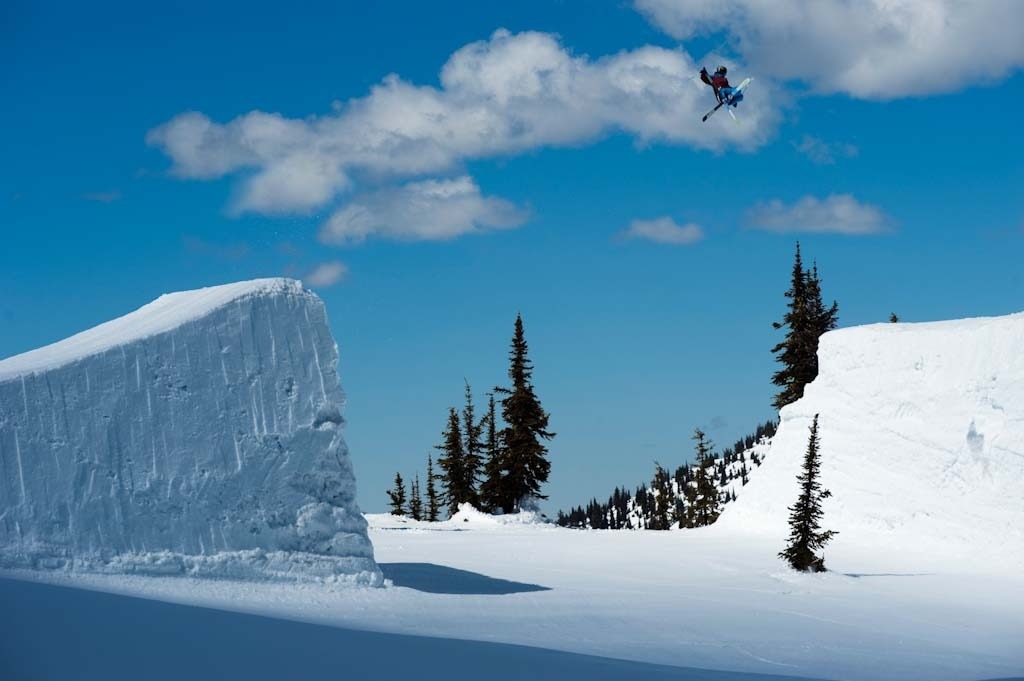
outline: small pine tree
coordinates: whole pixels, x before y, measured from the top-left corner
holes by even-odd
[[[518,511],[522,502],[529,497],[548,498],[541,493],[541,487],[548,479],[551,464],[547,457],[548,449],[541,441],[551,439],[556,435],[548,430],[549,415],[544,411],[534,391],[532,380],[533,366],[527,355],[528,351],[521,316],[517,315],[510,355],[509,377],[512,383],[511,388],[496,388],[504,397],[501,401],[503,419],[507,425],[501,432],[503,467],[505,472],[502,484],[502,509],[508,513]]]
[[[423,519],[423,505],[418,474],[416,474],[411,488],[409,506],[411,517],[415,520],[419,521]]]
[[[445,498],[449,506],[449,514],[454,515],[457,511],[460,503],[471,501],[472,492],[466,488],[466,479],[463,444],[459,415],[454,408],[450,408],[448,422],[442,436],[442,444],[434,447],[444,453],[438,460],[438,464],[442,471],[441,477],[445,492]]]
[[[657,495],[653,514],[651,518],[650,529],[657,530],[670,530],[675,505],[672,490],[671,478],[668,471],[655,461],[656,469],[655,475],[652,485],[652,491]]]
[[[822,488],[818,479],[820,470],[820,442],[818,432],[818,414],[813,419],[802,471],[797,478],[801,491],[798,501],[790,508],[790,534],[788,546],[778,555],[787,561],[793,569],[801,571],[819,572],[825,570],[824,558],[816,555],[837,532],[820,529],[820,521],[823,515],[821,501],[831,496],[829,490]]]
[[[394,487],[387,492],[390,499],[391,514],[400,516],[405,515],[406,494],[403,480],[400,473],[396,473]]]
[[[889,322],[892,323],[897,323],[900,321],[898,316],[897,316],[895,312],[890,313]]]
[[[718,488],[715,484],[714,478],[709,474],[707,468],[711,459],[712,444],[700,428],[696,428],[692,439],[696,441],[696,457],[695,468],[696,496],[694,514],[694,522],[696,526],[706,526],[715,522],[720,514],[720,497]]]
[[[430,522],[437,522],[439,519],[441,504],[441,499],[436,487],[436,477],[433,467],[432,457],[428,455],[427,478],[426,486],[427,488],[427,505],[426,510],[427,514],[426,519]]]

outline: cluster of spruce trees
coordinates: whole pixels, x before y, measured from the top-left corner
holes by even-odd
[[[533,365],[530,359],[521,316],[517,315],[509,357],[509,386],[495,388],[488,396],[488,408],[481,418],[477,418],[471,385],[466,381],[464,406],[460,411],[450,407],[441,443],[435,447],[441,452],[436,462],[440,471],[435,475],[432,458],[428,457],[426,506],[420,497],[418,473],[414,480],[411,496],[407,504],[404,482],[396,473],[395,486],[388,492],[393,515],[408,515],[417,520],[438,521],[443,505],[450,516],[456,512],[460,504],[468,503],[481,510],[493,513],[517,513],[529,499],[545,499],[541,486],[547,482],[550,470],[546,443],[556,435],[549,431],[549,415],[542,407],[532,384]],[[498,402],[501,406],[501,419],[498,418]]]
[[[671,473],[658,463],[650,486],[642,483],[633,493],[617,487],[605,503],[593,499],[585,506],[579,506],[558,514],[557,523],[565,527],[599,529],[642,529],[665,530],[675,527],[697,527],[712,523],[723,506],[736,499],[733,482],[738,480],[741,486],[747,484],[750,470],[760,465],[762,460],[753,446],[774,435],[778,423],[770,420],[758,426],[752,434],[739,438],[732,447],[725,448],[719,457],[712,454],[712,444],[698,428],[695,432],[695,463],[680,465]]]

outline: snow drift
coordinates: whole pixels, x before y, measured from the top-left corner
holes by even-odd
[[[831,546],[872,545],[902,554],[943,555],[1012,566],[1024,564],[1024,313],[1010,316],[915,324],[880,324],[839,330],[822,335],[819,347],[820,376],[806,388],[805,397],[781,410],[781,423],[765,461],[719,522],[723,529],[745,529],[778,537],[780,550],[787,534],[788,507],[798,498],[796,478],[801,466],[813,414],[820,413],[822,483],[835,495],[824,502],[824,527],[841,532]]]
[[[336,369],[338,357],[322,301],[295,280],[264,279],[166,295],[134,312],[57,343],[0,362],[0,566],[52,568],[249,578],[322,579],[369,584],[381,583],[365,521],[356,505],[354,475],[341,431],[343,395]]]

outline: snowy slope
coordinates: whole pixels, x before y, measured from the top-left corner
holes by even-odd
[[[0,361],[0,565],[241,577],[327,578],[368,583],[380,582],[363,516],[356,507],[354,476],[341,433],[343,396],[336,370],[337,351],[321,300],[293,280],[265,279],[166,295],[134,312],[60,342]]]
[[[1024,565],[1024,313],[1001,317],[918,324],[882,324],[838,330],[822,336],[819,349],[820,373],[800,401],[782,409],[780,426],[764,463],[719,522],[721,531],[744,530],[769,535],[781,544],[786,534],[787,507],[797,498],[796,478],[807,443],[808,428],[815,413],[820,413],[822,482],[835,496],[825,502],[825,527],[841,532],[831,546],[865,545],[912,554],[928,562],[939,556],[992,567]]]

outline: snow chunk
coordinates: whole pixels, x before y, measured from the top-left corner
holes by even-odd
[[[163,296],[137,311],[47,347],[0,362],[0,566],[241,578],[322,579],[380,585],[365,521],[355,502],[355,477],[341,431],[344,398],[336,369],[338,357],[322,301],[296,281],[285,279],[264,279]]]
[[[458,511],[447,520],[436,522],[418,521],[406,516],[397,516],[389,513],[383,514],[367,514],[366,517],[372,529],[393,530],[422,530],[439,531],[488,530],[508,528],[525,528],[556,527],[549,519],[538,511],[523,511],[518,513],[499,515],[493,515],[478,510],[469,503],[463,503],[458,506]]]

